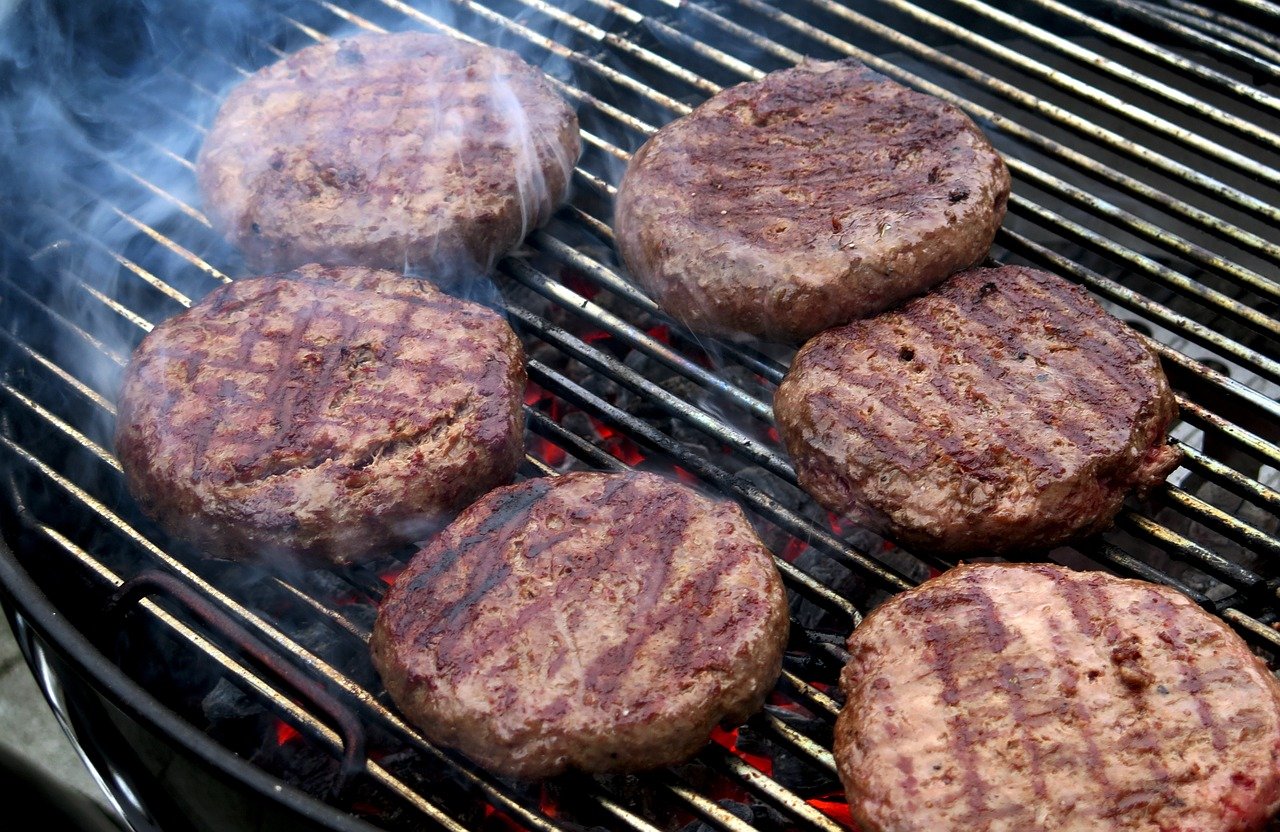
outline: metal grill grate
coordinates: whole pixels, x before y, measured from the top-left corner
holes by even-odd
[[[1184,468],[1146,503],[1125,509],[1117,531],[1053,555],[1077,565],[1091,564],[1179,587],[1265,650],[1280,648],[1277,620],[1280,382],[1276,224],[1280,219],[1280,99],[1268,85],[1280,77],[1275,39],[1243,21],[1280,19],[1280,8],[1265,0],[1236,0],[1225,13],[1180,0],[1164,4],[1115,0],[1069,6],[1054,0],[1002,6],[977,0],[926,3],[880,0],[850,8],[828,0],[707,2],[583,0],[566,8],[540,0],[435,3],[291,3],[285,11],[266,9],[247,48],[221,50],[193,34],[188,54],[130,92],[131,105],[110,120],[107,140],[85,143],[64,176],[1,229],[6,258],[0,288],[6,308],[3,445],[15,513],[6,532],[36,576],[60,575],[103,597],[133,576],[155,567],[180,577],[287,659],[321,681],[368,727],[373,752],[360,779],[399,807],[394,813],[341,796],[334,801],[390,825],[420,823],[462,830],[499,816],[528,829],[580,828],[579,821],[641,830],[668,829],[695,818],[716,829],[787,828],[837,830],[846,822],[827,745],[839,704],[830,689],[843,662],[842,637],[875,602],[947,563],[911,557],[862,532],[836,527],[800,493],[771,426],[770,398],[791,353],[709,341],[687,333],[630,284],[611,254],[611,200],[627,158],[652,130],[721,88],[810,56],[856,58],[891,77],[955,103],[980,122],[1007,157],[1016,185],[995,255],[1046,267],[1084,285],[1153,339],[1179,393]],[[323,588],[306,576],[281,579],[193,560],[151,526],[126,498],[110,447],[113,385],[133,344],[157,322],[243,270],[235,255],[215,238],[194,199],[192,159],[206,118],[227,86],[259,66],[336,32],[421,27],[513,48],[555,76],[558,89],[579,107],[586,150],[575,175],[576,199],[499,270],[502,303],[531,355],[527,475],[551,475],[571,467],[618,469],[643,461],[736,498],[770,530],[788,588],[823,612],[796,622],[785,673],[770,707],[743,730],[806,771],[798,786],[728,739],[709,744],[692,766],[625,779],[569,777],[548,791],[501,781],[429,742],[392,712],[361,657],[345,659],[331,644],[361,646],[389,564],[351,570]],[[335,758],[343,742],[331,726],[166,603],[143,601],[148,615]],[[748,821],[716,802],[727,794],[765,806]],[[327,628],[332,638],[318,648],[306,627]]]

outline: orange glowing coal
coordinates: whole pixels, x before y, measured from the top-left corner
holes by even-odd
[[[300,734],[298,730],[284,721],[277,719],[275,726],[275,734],[277,745],[281,746],[300,738]]]

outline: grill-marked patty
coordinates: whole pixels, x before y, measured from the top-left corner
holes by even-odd
[[[933,832],[937,830],[1095,832],[1242,832],[1259,829],[1280,806],[1280,685],[1235,633],[1182,595],[1166,587],[1047,565],[976,564],[957,568],[882,605],[855,630],[847,643],[852,657],[840,680],[847,699],[836,726],[835,757],[855,818],[864,832]]]
[[[510,52],[423,33],[402,33],[337,40],[309,47],[259,71],[231,92],[222,107],[199,155],[198,177],[211,218],[259,271],[282,270],[313,262],[404,269],[407,264],[434,278],[484,273],[564,200],[580,146],[576,115],[539,72]]]
[[[495,772],[520,777],[549,777],[566,770],[631,771],[682,761],[703,745],[717,722],[741,722],[760,707],[779,674],[788,630],[787,599],[770,555],[736,504],[712,501],[656,475],[578,473],[499,488],[475,503],[413,559],[383,602],[371,641],[374,662],[399,709],[434,739],[457,748]]]
[[[616,211],[617,243],[629,269],[666,309],[694,329],[798,340],[837,324],[876,313],[985,257],[1005,212],[1010,180],[1002,159],[967,115],[938,99],[905,88],[855,62],[809,62],[720,92],[688,115],[660,129],[635,155],[619,188]]]
[[[1157,358],[1139,338],[1080,289],[1049,273],[1018,266],[962,271],[929,294],[879,316],[822,333],[802,348],[779,388],[774,407],[781,436],[795,462],[801,485],[827,508],[891,536],[909,547],[955,554],[987,554],[1043,549],[1108,527],[1129,491],[1157,485],[1177,464],[1181,455],[1165,442],[1178,408]]]
[[[480,494],[512,477],[523,451],[523,350],[504,319],[479,305],[448,297],[424,281],[367,269],[308,266],[294,272],[238,281],[215,291],[187,311],[160,324],[139,345],[126,372],[119,404],[116,446],[132,494],[167,530],[211,554],[235,558],[304,558],[345,564],[416,539]]]

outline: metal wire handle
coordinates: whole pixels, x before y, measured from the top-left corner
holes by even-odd
[[[332,797],[341,794],[354,775],[365,770],[367,759],[364,729],[357,717],[319,684],[283,659],[203,595],[175,577],[159,570],[147,570],[123,583],[105,604],[104,613],[111,617],[121,618],[144,597],[159,592],[179,602],[198,619],[223,637],[315,709],[327,715],[341,736],[343,752],[338,772],[331,786]],[[294,726],[304,730],[307,726]]]

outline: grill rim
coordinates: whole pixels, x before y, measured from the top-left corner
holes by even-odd
[[[378,827],[340,810],[297,788],[275,778],[249,761],[238,756],[199,730],[131,679],[61,614],[18,561],[5,539],[0,539],[0,606],[10,619],[16,613],[44,640],[61,651],[59,658],[71,658],[75,663],[75,672],[89,678],[96,692],[128,718],[152,732],[175,740],[185,750],[220,773],[246,786],[258,797],[268,802],[282,804],[300,816],[341,832],[381,832]],[[67,731],[88,766],[90,761],[80,740]],[[32,672],[38,676],[33,660],[23,649],[23,656]],[[110,778],[101,778],[103,782],[112,782]]]
[[[215,277],[220,275],[220,273],[217,273],[217,270],[212,268],[213,267],[209,267],[209,273]],[[1230,611],[1232,610],[1227,610],[1228,613],[1232,612]],[[1225,615],[1224,613],[1224,617],[1229,617]],[[203,264],[207,266],[209,264]],[[120,311],[118,308],[116,311]],[[120,308],[123,309],[123,307]],[[722,824],[723,826],[723,821]]]

